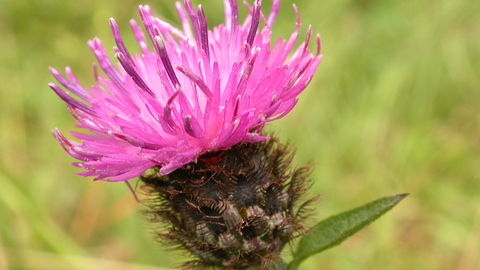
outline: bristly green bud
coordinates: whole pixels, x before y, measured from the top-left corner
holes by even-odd
[[[295,170],[290,169],[293,153],[291,147],[280,144],[274,139],[258,143],[241,143],[228,150],[209,153],[201,156],[196,163],[193,162],[165,176],[159,174],[158,167],[141,177],[145,189],[150,196],[146,203],[149,208],[147,212],[150,220],[167,225],[156,231],[162,243],[174,244],[181,249],[189,251],[196,259],[183,265],[186,268],[209,269],[264,269],[277,260],[284,245],[297,236],[303,234],[306,229],[303,223],[305,216],[301,215],[303,206],[296,205],[307,190],[309,170],[306,166]]]

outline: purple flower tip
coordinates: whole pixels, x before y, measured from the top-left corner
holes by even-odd
[[[51,67],[51,72],[57,81],[77,98],[72,97],[55,83],[48,85],[64,101],[82,129],[90,133],[71,133],[82,142],[69,141],[58,130],[54,130],[54,136],[69,154],[81,162],[73,164],[87,171],[79,174],[86,176],[96,176],[95,180],[125,181],[139,176],[151,167],[160,166],[160,174],[168,174],[188,163],[196,161],[200,155],[210,151],[225,150],[241,142],[258,142],[269,138],[260,135],[265,123],[283,117],[295,106],[298,96],[308,84],[321,60],[319,35],[316,39],[317,47],[316,54],[312,54],[307,47],[312,33],[309,27],[306,41],[294,51],[300,25],[299,18],[294,32],[288,40],[278,39],[271,50],[271,28],[277,16],[280,0],[274,0],[270,16],[266,19],[260,10],[261,1],[255,1],[244,23],[238,23],[238,8],[235,0],[225,0],[225,23],[209,31],[203,9],[199,6],[196,10],[189,0],[184,1],[184,9],[180,4],[176,5],[182,26],[181,30],[153,16],[148,6],[140,6],[139,11],[146,35],[133,19],[131,25],[141,52],[133,55],[126,48],[115,20],[109,19],[116,45],[113,52],[119,64],[113,64],[100,41],[95,38],[88,43],[105,75],[96,74],[96,85],[89,88],[82,87],[68,67],[64,76]],[[149,42],[154,50],[149,49]]]

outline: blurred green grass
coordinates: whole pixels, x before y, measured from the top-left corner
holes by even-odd
[[[387,215],[338,247],[309,259],[300,269],[462,269],[480,269],[480,42],[480,1],[348,0],[296,1],[302,16],[303,28],[312,23],[314,31],[322,34],[324,59],[313,82],[301,96],[299,104],[290,115],[270,126],[282,139],[298,146],[296,164],[315,161],[313,194],[323,194],[313,220],[319,220],[383,196],[407,192],[412,194]],[[0,269],[160,269],[173,266],[181,260],[153,242],[146,223],[141,219],[141,210],[123,183],[96,182],[73,175],[76,169],[69,165],[71,161],[48,132],[55,126],[66,132],[75,126],[62,101],[49,90],[47,83],[53,80],[46,67],[51,66],[60,70],[70,65],[84,85],[92,85],[91,64],[95,61],[85,42],[97,35],[108,49],[113,45],[107,18],[115,17],[128,43],[134,46],[128,25],[129,18],[137,18],[138,4],[150,4],[159,17],[176,22],[172,1],[144,0],[114,1],[0,0]],[[274,29],[276,35],[288,36],[294,27],[293,0],[283,0],[280,16]],[[211,27],[221,22],[222,1],[203,1]],[[267,8],[272,1],[264,1]]]

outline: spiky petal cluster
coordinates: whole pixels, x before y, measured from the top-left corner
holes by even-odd
[[[205,15],[201,6],[195,9],[189,0],[185,0],[184,8],[177,2],[177,9],[183,29],[178,29],[154,17],[147,6],[138,8],[147,36],[132,19],[131,26],[142,53],[130,54],[123,42],[117,25],[112,18],[110,22],[116,46],[114,50],[119,66],[112,63],[100,41],[96,38],[88,43],[106,76],[96,74],[96,85],[86,89],[80,85],[68,67],[65,77],[52,68],[52,73],[62,86],[79,98],[73,98],[53,82],[49,85],[61,99],[66,102],[71,114],[76,118],[80,128],[92,133],[72,133],[81,143],[67,140],[58,130],[54,130],[54,136],[71,156],[82,162],[73,164],[88,171],[79,174],[86,176],[96,176],[95,180],[124,181],[137,177],[151,167],[159,166],[161,174],[166,175],[188,163],[196,161],[199,156],[210,151],[225,150],[241,142],[258,142],[269,138],[259,136],[265,123],[285,116],[296,104],[298,95],[302,92],[310,81],[321,59],[320,50],[320,39],[317,35],[318,50],[314,56],[308,48],[312,28],[308,29],[306,41],[294,51],[294,45],[298,37],[300,22],[298,18],[295,31],[288,40],[279,39],[271,45],[271,29],[279,8],[279,0],[274,0],[271,15],[266,19],[260,11],[261,1],[257,0],[249,7],[250,13],[241,25],[238,21],[238,8],[235,0],[224,0],[226,21],[212,30],[208,30]],[[149,49],[148,43],[152,44],[153,50]],[[262,20],[265,27],[259,28]]]

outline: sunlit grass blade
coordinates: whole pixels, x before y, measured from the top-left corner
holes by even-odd
[[[288,269],[293,270],[297,269],[301,262],[313,255],[326,250],[339,244],[352,235],[368,225],[391,209],[399,202],[409,194],[394,195],[396,196],[385,197],[372,202],[360,207],[340,214],[329,218],[317,224],[312,228],[311,232],[302,238],[299,242],[298,248],[294,255],[293,261],[289,264]]]
[[[47,252],[24,249],[13,249],[9,248],[5,250],[10,269],[20,269],[41,270],[45,269],[54,270],[60,270],[64,269],[75,270],[82,270],[86,269],[93,270],[174,270],[170,268],[158,267],[148,265],[129,263],[121,261],[82,256],[77,256]]]
[[[48,216],[42,213],[43,209],[39,208],[21,189],[17,187],[16,182],[11,179],[0,171],[0,185],[2,188],[2,192],[0,196],[0,206],[5,206],[6,210],[1,210],[5,211],[9,210],[21,217],[28,223],[32,230],[41,239],[54,251],[77,255],[84,255],[85,253],[84,249],[80,246]]]

